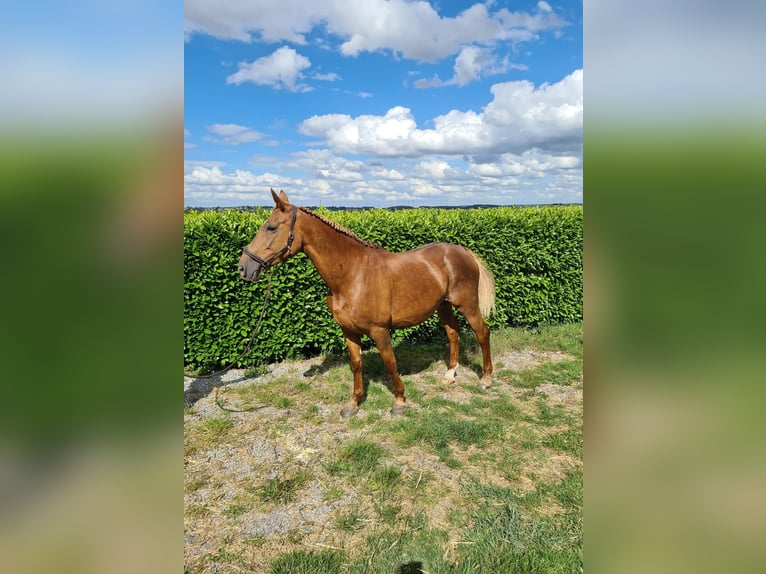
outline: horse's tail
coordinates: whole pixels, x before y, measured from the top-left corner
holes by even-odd
[[[476,254],[469,250],[469,252],[475,260],[479,268],[478,295],[479,308],[483,318],[487,318],[496,311],[495,300],[496,295],[495,290],[495,280],[493,275],[480,258]]]

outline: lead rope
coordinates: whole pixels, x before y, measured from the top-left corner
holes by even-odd
[[[259,329],[269,301],[271,288],[272,270],[273,269],[269,268],[268,283],[261,311],[245,349],[239,355],[223,369],[206,375],[197,375],[191,374],[184,370],[184,376],[199,379],[210,379],[221,375],[229,371],[251,348]],[[229,412],[247,412],[257,410],[263,407],[258,407],[240,410],[228,408],[222,405],[218,398],[218,394],[220,386],[215,386],[215,402],[218,407]]]

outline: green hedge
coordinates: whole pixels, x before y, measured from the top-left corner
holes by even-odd
[[[471,209],[419,209],[392,211],[379,209],[333,212],[320,208],[318,212],[389,250],[399,252],[432,242],[445,241],[464,245],[480,255],[496,277],[497,311],[489,322],[490,327],[574,322],[582,319],[582,268],[583,210],[579,205],[542,207]],[[252,211],[187,211],[184,216],[184,359],[186,368],[218,369],[236,358],[245,347],[261,308],[267,284],[267,272],[254,284],[241,280],[236,266],[242,251],[271,211],[260,207]],[[273,269],[271,297],[262,325],[251,350],[240,360],[240,366],[343,350],[343,336],[326,305],[327,289],[306,255],[300,254]],[[425,341],[443,335],[436,316],[421,325],[396,332],[393,340]]]

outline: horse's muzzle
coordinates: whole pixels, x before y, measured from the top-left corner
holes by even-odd
[[[263,269],[263,266],[258,262],[243,258],[245,260],[240,260],[238,267],[240,275],[244,280],[254,282],[258,280]]]

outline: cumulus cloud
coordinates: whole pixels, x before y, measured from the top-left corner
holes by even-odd
[[[257,141],[263,138],[264,134],[245,126],[238,125],[238,124],[229,123],[227,124],[214,124],[205,128],[214,136],[204,136],[203,139],[212,143],[231,145],[235,145]]]
[[[313,116],[300,124],[299,131],[305,135],[319,138],[336,153],[365,154],[382,157],[391,156],[414,157],[426,154],[470,154],[521,151],[534,147],[542,148],[580,145],[582,133],[583,97],[582,92],[582,69],[575,71],[555,84],[544,84],[538,87],[527,81],[517,81],[494,84],[491,89],[493,100],[486,105],[482,112],[453,110],[446,114],[433,118],[433,129],[419,129],[410,109],[402,106],[391,108],[383,116],[361,115],[354,118],[344,114]]]
[[[567,22],[555,13],[550,5],[545,0],[537,3],[537,12],[533,14],[526,12],[512,12],[504,8],[498,11],[496,14],[497,19],[503,24],[503,29],[508,31],[523,30],[533,33],[548,29],[559,29],[567,25]]]
[[[260,202],[260,196],[271,187],[278,188],[284,183],[284,179],[272,173],[255,174],[248,170],[236,169],[227,173],[223,170],[223,166],[215,165],[187,165],[185,166],[184,183],[184,194],[187,199],[201,205],[218,205],[227,201],[236,205],[246,205]]]
[[[343,114],[333,114],[311,117],[300,124],[299,131],[305,135],[323,138],[334,151],[344,153],[366,153],[383,156],[412,154],[411,134],[417,131],[415,120],[408,108],[398,106],[389,110],[384,116],[362,115],[356,118]]]
[[[421,161],[413,170],[412,174],[432,180],[440,181],[460,179],[462,178],[460,170],[452,166],[449,162],[442,160]]]
[[[290,47],[283,46],[268,56],[259,58],[250,63],[244,62],[239,63],[237,72],[227,77],[227,84],[234,84],[238,85],[247,82],[269,86],[279,89],[286,89],[293,92],[306,91],[311,90],[308,86],[299,82],[303,79],[303,71],[311,66],[310,60]]]
[[[500,61],[492,50],[475,46],[464,46],[456,58],[454,66],[454,74],[452,78],[447,80],[441,80],[438,76],[431,79],[420,79],[414,82],[414,87],[423,88],[454,85],[464,86],[471,82],[481,78],[504,73],[511,69],[526,70],[527,66],[510,62],[507,56]]]
[[[307,35],[317,26],[344,40],[339,48],[346,56],[355,56],[361,53],[389,50],[405,58],[422,61],[434,61],[457,53],[463,45],[507,40],[518,42],[534,39],[539,31],[560,29],[568,24],[545,2],[539,2],[535,13],[513,12],[503,9],[490,13],[485,3],[476,3],[453,17],[442,17],[428,2],[404,0],[369,0],[365,2],[349,2],[345,0],[252,0],[248,2],[237,0],[186,0],[185,5],[185,32],[188,41],[196,33],[205,33],[221,38],[250,42],[259,39],[270,42],[287,41],[297,44],[305,44]]]
[[[514,177],[541,178],[553,174],[561,174],[575,170],[581,170],[582,165],[580,155],[572,153],[560,155],[556,155],[543,152],[536,147],[519,154],[509,153],[494,157],[492,161],[474,161],[467,167],[467,172],[480,177],[497,178]]]
[[[467,203],[514,204],[582,201],[582,166],[580,149],[570,153],[550,153],[534,147],[521,153],[491,154],[413,161],[407,158],[392,158],[381,160],[351,159],[337,155],[327,149],[296,152],[288,159],[279,163],[279,174],[254,172],[231,168],[219,162],[187,162],[185,181],[186,199],[196,205],[268,205],[271,201],[268,188],[284,188],[295,202],[305,205],[337,205],[350,202],[368,206],[403,205],[444,205],[453,202]]]
[[[366,3],[353,3],[354,8],[342,11],[327,25],[330,31],[348,39],[341,45],[341,53],[350,56],[355,56],[364,51],[371,52],[383,50],[390,50],[406,58],[423,61],[434,61],[457,51],[463,42],[488,41],[503,34],[500,23],[491,17],[483,4],[475,4],[453,18],[442,18],[427,2],[408,2],[404,0],[374,0]]]
[[[288,160],[282,162],[283,167],[297,169],[312,173],[317,177],[327,180],[361,181],[367,177],[374,179],[393,180],[402,180],[405,176],[396,170],[388,169],[378,163],[371,163],[360,160],[350,159],[336,155],[329,150],[328,149],[294,152]]]

